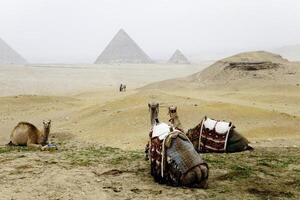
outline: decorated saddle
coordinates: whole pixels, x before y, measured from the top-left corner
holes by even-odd
[[[205,163],[201,158],[194,148],[188,137],[182,132],[164,123],[158,123],[160,124],[154,125],[149,135],[148,155],[151,165],[151,174],[157,182],[163,183],[167,182],[173,185],[180,186],[180,177],[194,167],[199,165]]]
[[[193,143],[194,144],[195,140],[198,140],[197,143],[198,144],[196,148],[197,148],[198,152],[220,152],[218,153],[226,152],[227,145],[230,131],[235,128],[232,124],[231,122],[220,121],[212,119],[205,117],[200,124],[195,127],[195,128],[188,130],[187,134],[190,139]]]

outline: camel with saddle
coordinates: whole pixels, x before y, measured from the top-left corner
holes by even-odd
[[[149,103],[148,105],[150,112],[150,120],[152,127],[150,131],[148,144],[146,147],[146,154],[150,162],[151,170],[151,174],[154,178],[154,180],[160,183],[165,183],[174,186],[182,186],[202,188],[207,188],[208,184],[208,177],[209,171],[208,166],[206,163],[196,151],[189,139],[182,131],[168,124],[159,122],[158,118],[159,110],[159,103]]]
[[[195,127],[191,129],[189,129],[186,133],[187,136],[193,144],[196,150],[201,153],[214,152],[220,153],[229,152],[227,153],[238,152],[248,150],[253,150],[253,148],[249,145],[249,141],[235,130],[235,126],[230,122],[223,121],[211,119],[205,116],[203,120]],[[173,126],[177,127],[183,131],[183,130],[177,111],[177,107],[171,106],[169,108],[170,122],[173,123]]]

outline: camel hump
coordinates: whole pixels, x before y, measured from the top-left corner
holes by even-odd
[[[20,128],[25,127],[32,130],[37,131],[38,131],[37,127],[32,124],[28,122],[19,122],[16,127],[16,128]]]

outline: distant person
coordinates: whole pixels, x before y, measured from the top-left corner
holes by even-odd
[[[124,84],[120,84],[119,91],[122,92],[126,92],[126,85]]]

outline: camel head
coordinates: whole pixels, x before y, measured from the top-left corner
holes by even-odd
[[[46,120],[43,121],[44,129],[50,129],[51,125],[51,120],[47,120],[45,121]]]
[[[171,119],[175,118],[177,115],[177,107],[175,106],[170,106],[168,109],[168,114],[169,114]]]
[[[152,103],[148,103],[148,106],[150,114],[151,125],[153,126],[158,120],[159,107],[159,103],[155,102],[150,102]]]
[[[44,129],[43,136],[45,137],[45,141],[47,141],[49,133],[50,133],[51,124],[51,120],[47,120],[45,121],[44,119],[43,123]]]

